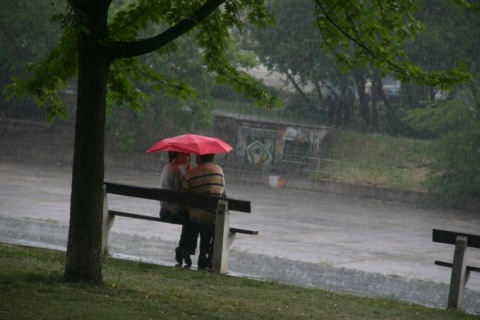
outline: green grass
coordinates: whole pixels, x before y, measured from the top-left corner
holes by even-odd
[[[210,319],[479,319],[472,315],[403,303],[390,299],[375,299],[335,293],[328,291],[290,286],[273,282],[226,276],[206,272],[167,267],[144,263],[110,258],[105,258],[103,265],[104,284],[99,286],[66,283],[62,281],[63,266],[65,254],[63,252],[4,244],[0,244],[0,319]]]
[[[428,161],[428,149],[431,142],[427,141],[355,132],[345,131],[336,131],[328,138],[329,151],[325,157],[333,161],[324,161],[321,170],[317,175],[318,178],[350,183],[376,186],[402,190],[419,191],[425,191],[425,178],[428,171],[426,165]]]

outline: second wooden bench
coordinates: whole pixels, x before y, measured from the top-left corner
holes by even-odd
[[[464,289],[469,279],[471,272],[480,272],[480,267],[471,266],[466,264],[466,257],[467,247],[480,249],[480,235],[454,231],[446,230],[433,229],[432,234],[432,241],[434,242],[455,245],[453,260],[453,262],[435,261],[436,265],[452,268],[447,309],[460,309],[462,304]]]

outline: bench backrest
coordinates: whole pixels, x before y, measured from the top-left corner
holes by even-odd
[[[456,242],[457,236],[463,236],[467,237],[467,247],[480,248],[480,234],[471,234],[453,231],[445,230],[433,229],[432,236],[432,241],[435,242],[449,244],[455,244]]]
[[[165,201],[192,207],[203,208],[207,208],[216,207],[218,202],[220,199],[228,201],[228,210],[242,212],[251,213],[251,205],[250,201],[247,201],[230,198],[225,198],[214,196],[209,196],[188,192],[182,192],[164,189],[149,187],[143,187],[109,182],[105,182],[106,189],[106,193],[146,199],[151,200]]]

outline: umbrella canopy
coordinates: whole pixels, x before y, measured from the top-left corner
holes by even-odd
[[[199,155],[209,154],[226,153],[233,149],[233,148],[221,139],[199,135],[189,134],[181,135],[164,139],[158,142],[147,151],[147,153],[162,151],[174,151],[178,152],[191,153]]]

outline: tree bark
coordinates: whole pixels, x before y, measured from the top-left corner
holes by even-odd
[[[102,20],[106,21],[106,9],[103,18],[95,4],[88,8],[83,8],[90,19],[88,23],[90,34],[83,33],[79,35],[78,46],[78,87],[72,183],[69,232],[64,277],[65,281],[96,283],[102,282],[101,259],[101,244],[102,236],[101,232],[103,209],[104,145],[106,98],[108,73],[110,62],[107,58],[105,52],[99,44],[102,36],[106,34],[106,26],[103,25]]]
[[[101,229],[103,209],[104,150],[105,112],[106,87],[108,72],[108,64],[105,60],[93,55],[86,49],[80,49],[79,54],[79,66],[78,91],[72,183],[69,232],[65,270],[64,276],[66,281],[78,281],[98,283],[102,281],[101,262]]]

